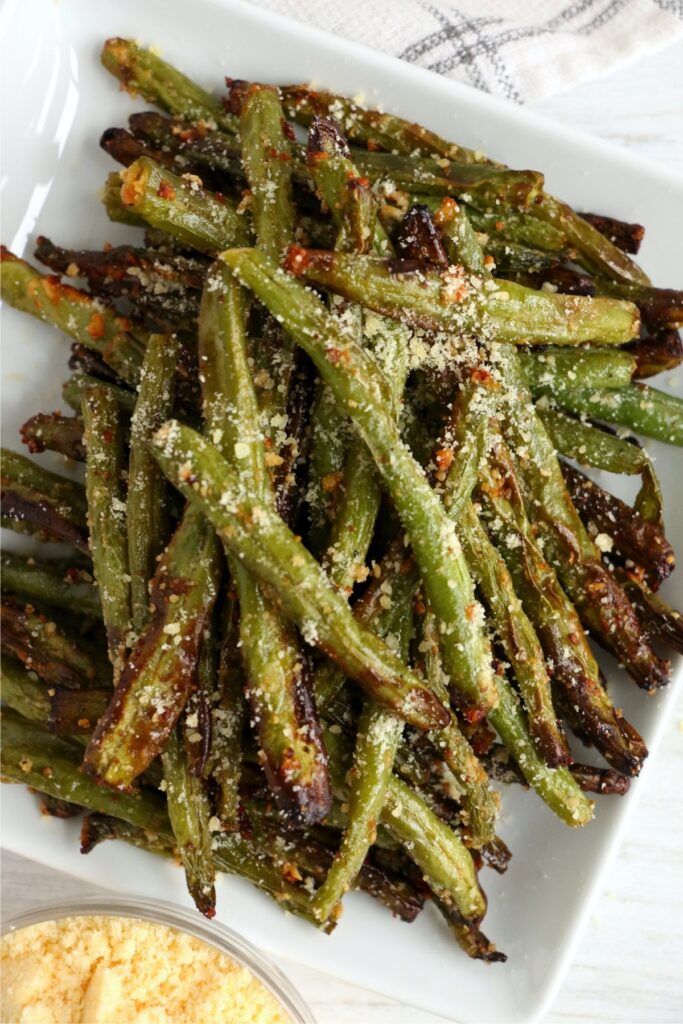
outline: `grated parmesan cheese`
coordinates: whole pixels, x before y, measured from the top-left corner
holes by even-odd
[[[289,1018],[274,997],[247,969],[199,939],[163,925],[121,917],[89,916],[40,923],[3,936],[1,945],[3,974],[1,1014],[3,1024],[119,1024],[208,1024],[232,1020],[241,1024],[287,1024]]]

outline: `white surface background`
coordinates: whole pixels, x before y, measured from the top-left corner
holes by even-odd
[[[616,1021],[625,1024],[682,1024],[683,1010],[683,704],[678,704],[655,762],[641,783],[641,798],[569,974],[544,1024]],[[683,45],[678,44],[602,81],[586,84],[564,95],[532,105],[539,113],[627,147],[683,173]],[[319,1024],[428,1024],[442,1019],[408,1007],[305,968],[286,963],[281,964],[311,1007]],[[2,864],[2,916],[49,899],[64,898],[90,890],[83,883],[5,853]]]

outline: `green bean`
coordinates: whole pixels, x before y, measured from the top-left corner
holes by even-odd
[[[485,467],[480,495],[492,513],[487,519],[487,526],[512,575],[515,588],[537,633],[552,671],[554,687],[561,688],[577,715],[582,729],[612,766],[629,774],[637,774],[648,751],[638,734],[615,708],[600,678],[599,668],[589,645],[576,610],[559,583],[555,570],[550,565],[537,541],[534,529],[527,517],[517,475],[511,455],[503,442],[498,440],[492,469]]]
[[[153,250],[126,245],[100,250],[67,249],[55,245],[45,236],[38,237],[35,253],[36,258],[56,272],[70,277],[86,278],[91,289],[97,293],[134,298],[151,289],[170,296],[202,289],[206,271],[205,261],[199,257],[190,257],[174,254],[160,255]]]
[[[307,164],[318,194],[329,210],[337,232],[336,248],[340,251],[351,252],[365,252],[373,248],[387,249],[388,241],[382,227],[376,223],[376,210],[367,180],[362,179],[355,164],[352,160],[348,146],[335,121],[329,118],[314,118],[310,128],[307,147]],[[358,206],[355,211],[350,208]]]
[[[79,764],[80,754],[78,747],[65,740],[57,738],[36,724],[27,722],[14,712],[5,710],[2,715],[2,775],[13,781],[28,785],[42,793],[86,807],[91,810],[114,815],[150,831],[168,835],[170,830],[164,804],[156,795],[147,790],[122,792],[94,783],[84,775]]]
[[[215,916],[215,869],[212,850],[212,836],[209,826],[211,808],[203,779],[196,777],[190,772],[186,755],[176,729],[171,731],[161,756],[163,768],[168,812],[177,848],[183,864],[188,889],[197,907],[208,918]]]
[[[132,211],[122,200],[121,193],[123,183],[120,172],[109,172],[100,198],[110,221],[136,227],[145,228],[146,220]]]
[[[557,268],[563,262],[563,253],[555,251],[551,252],[522,245],[518,243],[488,236],[483,244],[484,253],[493,258],[496,271],[499,277],[515,279],[515,275],[522,274],[535,274]]]
[[[237,129],[237,121],[234,116],[226,112],[221,102],[151,50],[143,47],[131,40],[114,37],[105,41],[101,54],[101,63],[132,96],[140,96],[168,112],[194,121],[202,119],[216,124],[223,130],[234,133]]]
[[[373,531],[380,500],[380,491],[373,463],[363,446],[349,445],[349,423],[344,411],[337,403],[328,385],[319,380],[319,389],[311,419],[311,473],[307,497],[312,515],[310,542],[314,551],[323,555],[328,573],[337,586],[351,592],[357,567],[362,566]],[[355,168],[348,157],[348,147],[334,124],[327,121],[316,121],[309,132],[308,147],[308,162],[318,194],[329,208],[337,231],[336,247],[353,251],[354,241],[347,229],[346,216],[350,193],[349,186],[359,184]],[[332,306],[331,310],[362,342],[363,312],[357,307]],[[372,238],[370,224],[366,228]]]
[[[637,254],[645,234],[645,228],[637,223],[629,223],[606,215],[583,212],[579,216],[591,224],[623,251],[630,254]]]
[[[573,779],[568,769],[564,767],[550,768],[539,757],[529,735],[527,726],[519,704],[519,699],[510,685],[501,680],[498,688],[499,696],[498,706],[489,714],[489,721],[521,768],[527,781],[550,808],[568,825],[578,827],[585,825],[593,816],[593,803],[587,799]]]
[[[647,285],[649,281],[648,277],[627,255],[596,228],[564,203],[545,193],[533,208],[533,215],[564,233],[571,248],[579,252],[575,259],[590,270],[600,273],[614,281],[632,282]]]
[[[127,787],[152,761],[162,749],[184,707],[194,680],[201,636],[216,597],[219,575],[218,552],[212,531],[198,508],[190,504],[159,564],[151,588],[152,617],[125,663],[109,708],[99,722],[87,749],[84,764],[90,774],[114,786]]]
[[[209,254],[220,252],[223,248],[246,243],[250,236],[249,223],[229,198],[216,195],[202,188],[193,177],[179,177],[146,157],[141,157],[121,173],[121,199],[127,209],[153,227],[168,232],[190,247]]]
[[[630,475],[640,474],[642,482],[640,490],[634,502],[634,508],[647,522],[662,523],[663,500],[655,469],[649,456],[641,447],[610,432],[595,427],[550,408],[542,407],[538,402],[536,410],[555,447],[558,451],[582,464],[614,473]]]
[[[473,576],[481,588],[493,625],[514,673],[527,714],[530,732],[547,764],[553,767],[570,764],[569,751],[561,729],[557,722],[551,696],[550,683],[541,648],[533,627],[523,609],[504,561],[488,537],[478,518],[473,506],[470,502],[463,511],[458,521],[458,529]]]
[[[562,468],[564,480],[573,503],[592,534],[608,538],[606,545],[638,575],[642,574],[645,583],[656,591],[673,571],[676,563],[674,551],[659,523],[647,523],[634,508],[607,492],[581,472],[565,462]]]
[[[1,292],[3,300],[12,306],[58,328],[81,344],[98,352],[117,374],[133,385],[137,381],[146,337],[133,328],[129,320],[118,315],[113,309],[87,293],[62,283],[54,275],[41,275],[37,270],[2,247],[0,257],[2,264]]]
[[[112,816],[90,811],[83,817],[80,836],[80,853],[84,855],[89,854],[101,843],[108,840],[120,840],[148,852],[171,857],[176,855],[171,836],[153,832]],[[170,833],[170,825],[167,831]]]
[[[330,799],[325,757],[314,707],[309,695],[303,657],[294,631],[259,585],[228,549],[229,567],[238,592],[240,611],[240,641],[249,698],[269,781],[281,801],[294,807],[311,824],[324,818]],[[274,501],[258,419],[258,408],[247,354],[245,329],[246,295],[225,264],[218,262],[211,269],[201,306],[199,354],[203,380],[203,395],[207,434],[217,442],[236,475],[242,495],[264,505],[275,513]]]
[[[127,523],[127,541],[130,582],[130,596],[133,628],[138,634],[149,618],[149,582],[154,575],[157,559],[165,547],[167,539],[166,482],[148,448],[148,442],[152,435],[171,414],[175,395],[175,377],[180,348],[179,339],[174,335],[151,334],[146,351],[140,377],[140,386],[131,422],[130,451],[128,472]]]
[[[160,465],[174,485],[206,512],[222,540],[253,574],[270,587],[287,616],[302,627],[304,637],[334,658],[350,678],[356,679],[373,699],[393,709],[399,715],[422,729],[444,721],[444,710],[417,677],[405,667],[385,645],[356,622],[345,601],[329,584],[319,565],[269,507],[244,495],[237,475],[216,450],[199,435],[175,421],[171,421],[155,436],[154,445]]]
[[[108,677],[106,660],[88,649],[87,644],[72,637],[62,625],[36,610],[31,604],[23,605],[14,600],[3,599],[1,606],[2,634],[2,650],[18,658],[48,683],[76,689],[90,685],[96,680]]]
[[[430,734],[430,738],[453,774],[459,787],[464,833],[469,846],[480,847],[492,839],[498,808],[497,799],[489,789],[486,775],[467,740],[460,730],[455,716],[451,714],[451,721],[444,729]],[[463,437],[449,467],[437,474],[443,503],[452,522],[459,523],[468,504],[479,473],[481,459],[484,455],[487,441],[485,424],[479,421],[467,437]],[[448,676],[444,673],[438,624],[433,612],[427,611],[423,620],[421,641],[419,649],[424,659],[426,675],[432,690],[447,707],[452,697],[458,702],[459,696],[453,685],[449,695]]]
[[[84,442],[87,453],[86,476],[86,491],[88,499],[88,520],[94,575],[99,591],[110,659],[114,668],[114,679],[118,678],[125,660],[131,625],[131,607],[125,496],[122,485],[123,459],[123,436],[119,408],[110,391],[98,385],[86,388],[83,399]]]
[[[277,818],[264,802],[251,799],[246,802],[245,809],[250,821],[255,841],[266,849],[276,849],[275,859],[286,872],[289,865],[295,865],[300,874],[306,874],[318,883],[323,881],[333,859],[332,844],[334,837],[327,827],[305,835],[296,827]],[[354,888],[365,892],[383,904],[397,917],[406,922],[413,922],[424,906],[424,897],[402,873],[403,862],[393,870],[393,865],[378,864],[374,857],[372,862],[368,859],[361,867],[354,883]]]
[[[328,121],[316,120],[310,130],[308,144],[308,159],[317,189],[330,210],[338,228],[337,250],[363,252],[370,248],[390,252],[391,246],[376,218],[374,197],[367,182],[359,178],[349,157],[345,141],[334,124]],[[347,449],[339,487],[341,495],[337,503],[323,563],[333,583],[341,590],[350,594],[364,563],[372,538],[381,500],[381,487],[374,461],[366,445],[350,444]],[[356,332],[358,339],[371,354],[389,382],[392,400],[398,416],[408,372],[408,339],[404,327],[374,316],[364,317],[359,309],[350,310],[332,305],[331,310],[347,326]],[[334,433],[341,433],[343,410],[338,407],[330,425]]]
[[[507,962],[507,955],[497,950],[494,946],[477,926],[463,920],[452,908],[442,902],[439,898],[435,896],[434,903],[444,919],[451,933],[465,953],[471,958],[483,961],[487,963]]]
[[[89,387],[94,386],[104,388],[114,397],[122,412],[132,414],[135,408],[136,394],[128,389],[86,373],[78,372],[71,375],[64,383],[62,387],[62,395],[65,401],[75,410],[80,412],[84,395]]]
[[[281,908],[312,923],[317,924],[311,912],[311,897],[308,890],[285,880],[281,864],[272,859],[272,851],[237,834],[228,835],[217,833],[214,838],[213,858],[217,869],[222,872],[244,878],[271,896]],[[118,818],[90,813],[85,819],[81,835],[81,852],[88,853],[99,843],[108,839],[117,839],[151,852],[169,857],[174,856],[174,845],[167,826],[165,833],[152,832],[148,827],[132,826]]]
[[[2,588],[52,606],[95,618],[101,618],[102,612],[98,591],[89,571],[76,565],[59,561],[41,562],[31,557],[27,558],[8,552],[2,552]]]
[[[431,331],[483,332],[517,344],[549,344],[572,345],[591,340],[607,345],[629,341],[637,334],[639,323],[637,308],[630,303],[606,298],[587,298],[533,290],[512,282],[493,279],[496,287],[489,291],[474,287],[461,268],[454,267],[442,272],[416,272],[409,263],[401,274],[400,264],[390,264],[376,256],[360,256],[291,247],[286,268],[305,279],[383,314]]]
[[[566,390],[596,388],[620,389],[629,387],[635,368],[635,360],[628,352],[618,349],[592,349],[572,350],[551,348],[535,354],[521,352],[519,357],[533,398],[543,395],[561,398]]]
[[[434,133],[417,124],[412,124],[401,118],[382,112],[366,110],[353,100],[321,90],[315,91],[304,85],[295,85],[282,88],[283,103],[288,117],[300,124],[307,126],[317,117],[331,116],[340,122],[343,131],[350,138],[365,145],[378,145],[390,152],[396,151],[409,155],[418,153],[424,156],[435,155],[464,162],[479,163],[484,159],[482,154],[451,143],[447,143]]]
[[[42,494],[55,504],[58,511],[80,525],[84,523],[87,509],[86,495],[82,484],[47,470],[41,463],[27,458],[21,454],[2,447],[0,451],[1,460],[0,469],[4,481],[22,485]]]
[[[1,449],[0,481],[2,500],[2,525],[21,533],[29,533],[44,541],[64,541],[72,544],[85,555],[89,553],[84,489],[81,485],[44,469],[40,464],[7,449]]]
[[[29,721],[43,724],[47,723],[50,711],[50,698],[44,683],[35,678],[34,673],[28,671],[26,667],[11,657],[3,656],[0,666],[1,694],[3,707],[8,706]]]
[[[683,615],[672,608],[657,594],[652,591],[643,583],[620,573],[622,584],[642,623],[650,640],[663,643],[683,654]]]
[[[480,921],[485,911],[485,899],[479,885],[471,854],[458,835],[430,809],[423,798],[393,774],[387,786],[378,828],[384,827],[403,847],[421,871],[426,882],[450,906],[459,911],[466,920]],[[336,798],[346,802],[348,795],[346,776],[350,754],[349,746],[344,736],[332,731],[329,727],[325,729],[325,741],[329,756],[331,777]]]
[[[142,139],[165,154],[170,154],[180,166],[191,165],[201,173],[207,170],[240,182],[244,180],[244,169],[242,165],[240,143],[236,136],[227,134],[206,122],[200,123],[186,120],[170,119],[154,112],[146,111],[129,115],[129,126],[136,139]]]
[[[275,260],[280,260],[295,234],[296,218],[292,189],[292,169],[293,145],[287,135],[278,90],[272,86],[248,85],[240,93],[241,160],[250,190],[252,215],[257,246]],[[261,337],[254,344],[254,376],[256,380],[267,379],[269,386],[260,390],[258,407],[269,456],[275,464],[272,474],[278,508],[286,519],[294,478],[292,471],[298,448],[297,438],[288,436],[287,426],[292,414],[291,403],[296,393],[294,345],[275,321],[267,317]]]
[[[496,678],[497,704],[488,713],[489,720],[515,758],[522,766],[527,780],[553,811],[567,824],[577,827],[584,824],[592,817],[592,805],[585,798],[565,767],[551,768],[544,763],[539,756],[520,708],[518,698],[505,678],[501,676]],[[486,414],[486,406],[482,408],[478,401],[476,408],[479,417]]]
[[[349,426],[347,418],[337,404],[333,394],[324,382],[318,378],[316,394],[311,412],[310,429],[311,433],[309,459],[309,480],[305,497],[310,521],[307,542],[309,549],[320,558],[328,545],[330,525],[333,519],[333,500],[342,480],[345,455],[347,448]]]
[[[209,778],[207,769],[211,748],[211,717],[212,703],[216,697],[216,688],[218,681],[218,658],[219,654],[217,628],[217,615],[215,609],[206,624],[201,641],[197,665],[195,686],[190,694],[179,729],[181,733],[189,769],[192,775],[198,778]]]
[[[366,702],[359,718],[350,784],[347,825],[337,852],[323,884],[317,892],[313,904],[314,913],[319,920],[324,921],[331,917],[346,891],[351,887],[361,868],[373,840],[391,776],[395,756],[403,731],[403,723],[375,704]],[[385,593],[384,602],[389,608],[383,609],[373,622],[376,633],[385,637],[390,632],[402,659],[407,661],[413,625],[414,578],[411,572],[402,573],[393,573],[394,585],[389,584],[391,596]],[[388,581],[384,580],[385,591]]]
[[[458,787],[458,796],[464,841],[469,847],[480,848],[492,840],[499,807],[499,797],[490,789],[486,772],[460,728],[453,714],[450,723],[442,730],[430,734],[430,739],[454,777]],[[424,659],[426,676],[432,689],[444,703],[448,703],[449,695],[439,647],[438,624],[432,612],[427,610],[423,620],[419,650]]]
[[[96,688],[84,690],[71,690],[55,687],[49,690],[49,713],[46,720],[50,732],[63,737],[89,737],[95,725],[104,712],[111,698],[111,690]]]
[[[80,512],[75,512],[61,500],[54,500],[37,490],[2,477],[1,486],[1,504],[2,512],[0,520],[2,526],[20,533],[29,533],[44,542],[66,542],[75,546],[84,556],[89,554],[87,527]]]
[[[476,163],[483,159],[482,155],[462,148],[423,128],[398,117],[364,109],[348,99],[328,93],[316,93],[305,87],[294,86],[283,89],[286,108],[290,116],[307,125],[315,114],[334,113],[342,122],[342,126],[349,137],[372,147],[388,150],[388,154],[370,154],[382,156],[398,153],[410,156],[416,152],[422,156],[434,155],[451,160]],[[648,283],[647,277],[628,256],[604,235],[565,204],[546,193],[535,196],[532,192],[534,216],[566,235],[571,246],[579,251],[581,261],[586,263],[588,267],[602,272],[612,279]],[[505,172],[498,164],[492,169]],[[413,158],[409,164],[420,163]],[[499,218],[498,210],[492,216]]]
[[[488,647],[475,616],[467,608],[476,609],[473,586],[456,535],[439,499],[401,439],[394,419],[391,389],[375,363],[325,310],[321,302],[297,281],[276,268],[263,254],[248,250],[233,250],[222,257],[283,323],[315,363],[320,374],[334,392],[339,404],[346,409],[374,458],[412,544],[430,601],[442,622],[446,667],[454,682],[471,702],[487,708],[495,698]]]
[[[216,804],[222,827],[229,830],[238,829],[239,789],[242,767],[242,736],[247,711],[244,693],[246,685],[238,651],[239,635],[239,607],[235,593],[229,593],[225,598],[221,616],[223,624],[219,661],[216,698],[212,708],[211,731],[211,747],[205,773],[211,775],[217,785]]]
[[[117,162],[126,167],[142,156],[148,157],[172,170],[190,171],[194,168],[185,163],[181,168],[176,164],[172,155],[159,149],[153,149],[125,129],[113,127],[105,130],[100,137],[99,143],[101,148]]]
[[[272,258],[279,259],[294,237],[295,219],[291,180],[291,144],[283,128],[284,116],[277,89],[272,86],[253,84],[247,88],[242,100],[240,116],[241,156],[251,193],[251,208],[258,245]]]
[[[457,197],[475,206],[487,209],[498,206],[524,209],[531,207],[540,195],[544,177],[536,171],[516,171],[485,164],[462,163],[443,159],[412,158],[402,154],[357,150],[353,155],[359,170],[372,178],[379,189],[386,181],[386,188],[393,192],[398,189],[430,195]]]
[[[641,383],[633,383],[629,387],[612,390],[601,388],[563,390],[557,397],[557,404],[566,412],[624,426],[646,436],[677,446],[683,446],[683,400]]]
[[[517,244],[550,253],[564,252],[568,245],[566,234],[561,230],[547,222],[539,220],[531,213],[510,209],[487,213],[465,203],[466,214],[472,225],[479,235],[484,251],[489,251],[488,246],[489,241],[495,246],[499,241],[507,243]]]
[[[636,359],[636,370],[633,377],[640,379],[651,377],[663,372],[676,369],[683,361],[683,339],[678,330],[666,330],[657,333],[650,337],[637,340],[629,344],[627,351]]]
[[[403,844],[411,857],[424,873],[427,882],[443,901],[459,910],[467,920],[478,921],[484,916],[485,904],[469,852],[451,829],[434,814],[412,789],[393,775],[388,785],[381,820]]]
[[[564,736],[557,722],[552,702],[549,679],[538,638],[521,605],[505,563],[489,538],[468,495],[463,496],[462,485],[465,475],[459,465],[469,458],[479,468],[486,458],[487,430],[479,408],[478,385],[469,385],[461,391],[455,405],[449,437],[457,446],[460,455],[451,466],[444,487],[444,498],[450,515],[458,530],[470,570],[482,593],[489,610],[492,624],[516,678],[527,712],[530,732],[547,764],[553,767],[569,764],[569,753]]]
[[[683,291],[679,290],[659,288],[640,283],[625,283],[596,275],[592,278],[596,294],[625,299],[636,304],[640,310],[643,321],[652,332],[683,326]]]
[[[27,420],[20,428],[22,441],[32,454],[52,450],[73,461],[85,462],[85,450],[82,443],[83,427],[82,419],[77,416],[69,417],[56,413],[38,413]]]

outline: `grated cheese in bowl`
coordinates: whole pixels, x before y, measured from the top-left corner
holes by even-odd
[[[0,1020],[5,1024],[211,1024],[290,1024],[303,1018],[296,1004],[296,993],[279,990],[287,984],[254,950],[219,926],[200,923],[185,930],[185,911],[161,905],[141,917],[124,915],[122,907],[109,914],[102,903],[97,909],[102,911],[39,919],[39,913],[25,916],[34,920],[5,933],[0,941],[2,980]],[[176,927],[158,918],[169,918]],[[199,935],[205,929],[208,941]]]

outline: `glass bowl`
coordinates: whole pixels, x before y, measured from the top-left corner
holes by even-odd
[[[2,926],[2,935],[39,923],[67,918],[99,915],[138,919],[173,928],[199,939],[230,957],[250,971],[279,1002],[294,1024],[315,1024],[314,1017],[299,994],[282,972],[258,950],[239,935],[222,925],[205,919],[197,912],[161,901],[152,901],[140,897],[93,896],[45,903],[7,919]]]

